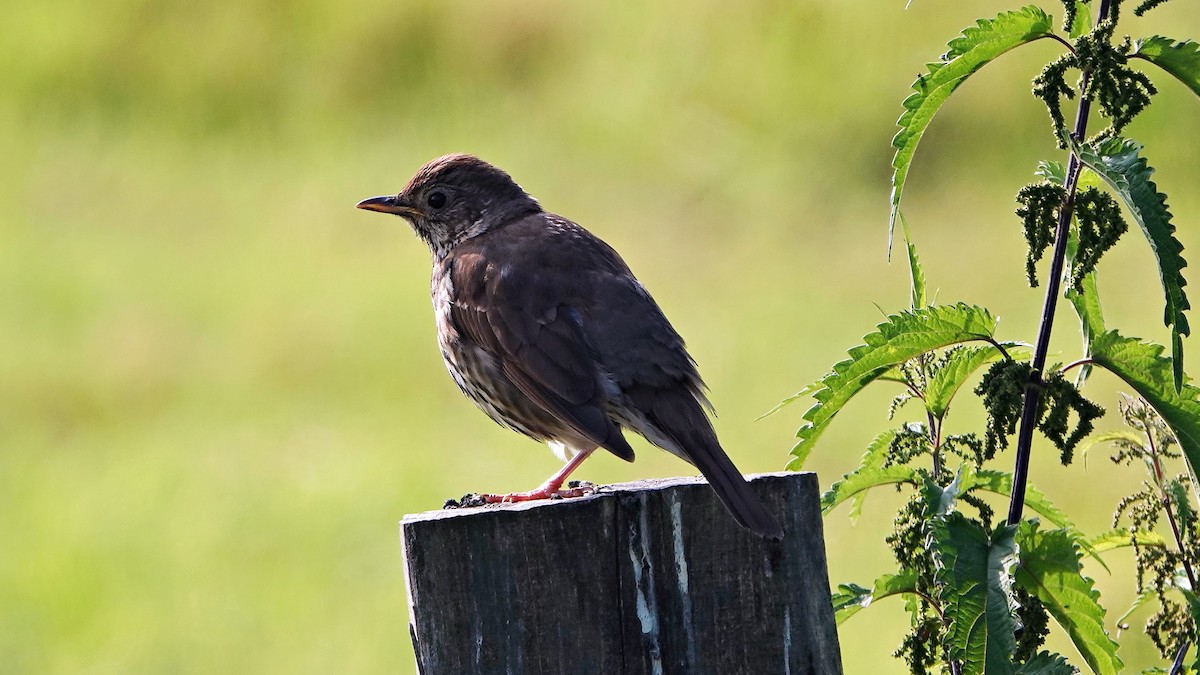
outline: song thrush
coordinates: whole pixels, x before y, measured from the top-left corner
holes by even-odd
[[[448,371],[464,393],[497,423],[548,444],[568,463],[541,486],[529,492],[486,496],[489,501],[527,500],[579,493],[560,489],[569,474],[599,446],[630,462],[635,453],[621,433],[627,428],[697,467],[738,522],[764,537],[779,538],[783,532],[720,446],[705,409],[711,410],[700,376],[678,333],[614,249],[575,223],[543,210],[507,173],[475,157],[456,153],[425,164],[397,195],[367,198],[357,208],[398,215],[408,220],[433,253],[432,292],[439,345]]]

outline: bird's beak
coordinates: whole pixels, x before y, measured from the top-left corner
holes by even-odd
[[[373,211],[397,215],[408,218],[412,218],[420,216],[421,212],[412,206],[399,200],[395,195],[375,197],[363,200],[356,204],[356,208]]]

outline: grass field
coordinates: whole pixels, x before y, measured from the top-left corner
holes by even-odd
[[[506,168],[548,208],[581,222],[618,248],[685,336],[711,388],[725,445],[745,472],[783,467],[803,405],[754,423],[760,413],[819,376],[882,317],[907,304],[907,270],[885,256],[890,138],[910,81],[965,24],[1009,7],[986,3],[731,3],[404,2],[252,1],[218,8],[173,0],[50,1],[10,7],[0,29],[0,131],[7,157],[0,165],[0,671],[7,673],[412,673],[396,521],[466,492],[531,488],[558,466],[546,449],[493,425],[459,395],[437,356],[428,297],[428,254],[402,221],[353,210],[356,200],[396,190],[425,160],[450,151],[474,152]],[[1046,40],[977,74],[938,117],[917,156],[904,209],[939,301],[985,304],[1002,317],[1002,338],[1032,340],[1042,295],[1024,285],[1023,245],[1011,197],[1052,148],[1043,110],[1027,94],[1029,81],[1057,49]],[[1129,130],[1146,145],[1189,251],[1199,246],[1200,104],[1185,88],[1156,73],[1160,102]],[[1146,243],[1131,234],[1101,269],[1108,321],[1128,333],[1163,340],[1161,294]],[[1044,451],[1035,461],[1033,478],[1093,533],[1141,477],[1113,470],[1099,452],[1064,470]],[[883,540],[894,504],[880,498],[855,526],[838,514],[826,524],[832,580],[864,582],[890,566]],[[888,392],[879,391],[847,409],[809,462],[826,484],[848,470],[884,419]],[[902,671],[890,657],[905,620],[898,603],[860,614],[841,631],[848,673]],[[681,462],[640,442],[635,465],[597,456],[580,476],[602,482],[690,472]],[[1129,31],[1185,37],[1200,33],[1188,2],[1178,2],[1128,24]],[[1091,568],[1115,618],[1133,595],[1126,560],[1113,555],[1113,575]],[[1079,354],[1074,318],[1065,310],[1054,345],[1067,360]],[[1148,641],[1130,636],[1126,663],[1152,664]],[[1092,395],[1114,409],[1114,383],[1096,377]],[[964,408],[963,429],[980,416]]]

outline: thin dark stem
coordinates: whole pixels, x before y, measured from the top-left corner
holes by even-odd
[[[1084,358],[1075,361],[1062,367],[1059,371],[1059,373],[1064,375],[1071,370],[1077,367],[1093,363],[1095,362],[1090,358]]]
[[[941,479],[942,467],[940,449],[940,428],[937,421],[932,413],[927,412],[927,418],[929,426],[929,431],[932,444],[932,465],[934,480],[937,481]]]
[[[1181,533],[1175,513],[1175,506],[1171,498],[1162,486],[1164,476],[1153,433],[1147,428],[1146,434],[1155,481],[1161,495],[1161,501],[1169,523],[1180,557],[1181,562],[1192,590],[1197,588],[1196,577],[1191,562],[1187,556]],[[1176,675],[1182,672],[1182,665],[1190,645],[1186,639],[1181,642],[1169,673]]]
[[[1020,422],[1013,478],[1013,486],[1007,524],[1017,525],[1022,519],[1033,432],[1038,419],[1042,386],[1042,373],[1046,363],[1055,312],[1060,291],[1067,243],[1074,202],[1081,166],[1078,156],[1071,151],[1065,184],[1065,197],[1060,209],[1055,235],[1055,245],[1047,280],[1041,321],[1033,359],[1029,384],[1026,388]],[[1086,90],[1091,71],[1083,70],[1080,81],[1080,99],[1072,136],[1078,142],[1085,138],[1091,101],[1081,94]],[[1111,0],[1101,0],[1097,23],[1107,20],[1111,7]]]
[[[1067,50],[1074,54],[1075,52],[1074,46],[1068,41],[1060,36],[1052,33],[1046,36],[1056,41],[1065,46]]]
[[[1011,361],[1013,360],[1003,345],[990,336],[981,336],[978,338],[989,343],[999,351],[1006,361]]]
[[[1179,675],[1182,673],[1183,663],[1189,648],[1189,642],[1185,639],[1178,649],[1171,668],[1168,675]]]

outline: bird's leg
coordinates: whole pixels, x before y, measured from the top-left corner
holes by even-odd
[[[580,497],[594,490],[590,487],[583,486],[561,489],[563,484],[569,476],[596,448],[578,453],[558,471],[537,488],[526,492],[519,492],[500,495],[492,494],[480,495],[488,503],[529,501],[538,499]]]

